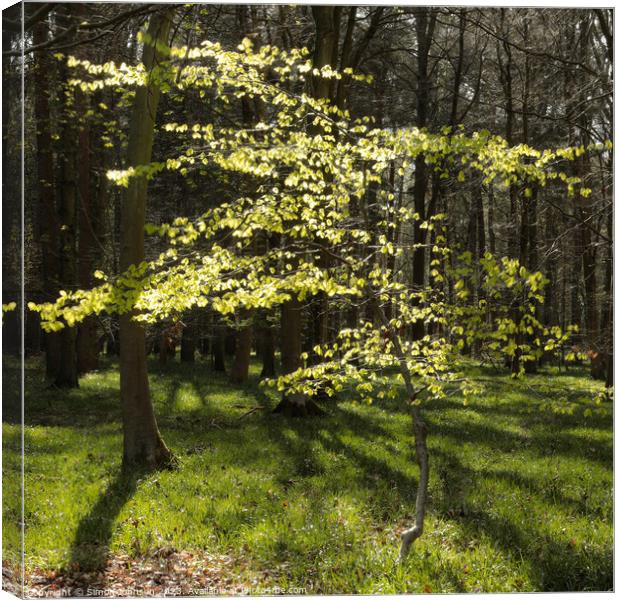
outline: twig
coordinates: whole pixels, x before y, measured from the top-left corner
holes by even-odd
[[[241,420],[245,417],[250,415],[257,411],[264,410],[264,407],[260,406],[257,406],[252,408],[248,411],[237,418],[237,420]]]

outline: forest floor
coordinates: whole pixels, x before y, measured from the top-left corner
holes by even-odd
[[[118,397],[119,375],[113,363],[83,378],[79,389],[68,391],[46,389],[39,358],[26,363],[25,493],[26,505],[26,584],[30,595],[149,595],[187,595],[227,593],[352,593],[610,590],[613,585],[612,404],[594,405],[593,398],[603,387],[578,369],[559,374],[555,367],[517,382],[490,369],[473,366],[486,380],[487,390],[464,406],[457,394],[424,408],[429,427],[431,471],[428,525],[405,564],[396,564],[399,531],[412,522],[418,469],[412,451],[410,419],[403,401],[383,400],[369,406],[340,399],[324,406],[327,415],[298,420],[270,413],[277,399],[257,386],[257,366],[248,385],[234,386],[209,370],[207,363],[150,365],[152,393],[163,437],[179,458],[177,470],[130,476],[120,474],[122,440]],[[17,362],[5,357],[3,382],[3,571],[6,587],[17,582],[20,545],[20,439]],[[571,405],[572,414],[559,411]]]

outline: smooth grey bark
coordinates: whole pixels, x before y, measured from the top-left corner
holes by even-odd
[[[416,458],[420,471],[415,507],[416,506],[414,525],[401,533],[401,546],[399,556],[401,562],[406,558],[414,541],[423,534],[428,492],[429,470],[429,461],[427,443],[427,427],[423,419],[422,413],[419,405],[413,402],[421,391],[414,388],[411,373],[408,367],[406,357],[401,345],[399,333],[392,328],[385,312],[381,306],[375,301],[374,306],[377,317],[390,333],[395,353],[399,363],[399,368],[403,378],[408,398],[412,401],[411,408],[412,425],[416,452]]]

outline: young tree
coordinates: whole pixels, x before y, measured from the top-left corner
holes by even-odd
[[[415,525],[402,534],[401,558],[424,529],[429,466],[422,402],[443,395],[447,387],[459,384],[465,396],[478,388],[457,371],[459,347],[449,329],[457,309],[446,302],[439,284],[421,288],[399,275],[399,263],[407,259],[412,246],[390,236],[397,220],[429,230],[440,226],[441,214],[425,222],[415,210],[404,206],[394,208],[394,195],[383,181],[395,164],[400,177],[411,177],[411,169],[423,154],[427,165],[443,170],[459,168],[483,173],[487,184],[498,178],[506,188],[517,180],[543,186],[559,176],[553,165],[576,154],[572,148],[540,151],[523,145],[511,148],[503,139],[485,132],[432,134],[416,128],[370,129],[367,119],[354,119],[324,98],[316,98],[281,83],[302,82],[308,74],[337,81],[342,75],[328,65],[316,70],[303,49],[284,52],[268,45],[255,50],[246,38],[236,51],[228,51],[209,41],[196,48],[172,48],[169,68],[157,72],[162,86],[172,93],[197,93],[226,109],[232,97],[259,97],[266,107],[265,118],[251,127],[216,127],[211,123],[166,123],[162,130],[175,137],[180,150],[164,162],[150,162],[148,153],[132,154],[131,134],[129,168],[108,173],[110,178],[127,189],[129,199],[138,202],[137,191],[146,189],[146,178],[166,170],[187,173],[208,167],[254,179],[256,194],[239,196],[206,211],[199,219],[176,218],[173,222],[147,228],[168,241],[168,249],[151,262],[136,250],[117,278],[98,273],[103,282],[95,288],[63,294],[56,302],[38,306],[46,328],[54,329],[80,321],[93,312],[121,313],[122,326],[134,335],[132,347],[140,358],[140,380],[129,380],[139,397],[124,398],[125,407],[147,407],[146,415],[153,425],[139,451],[157,455],[165,447],[158,436],[147,391],[143,333],[138,322],[152,322],[208,305],[222,316],[302,302],[321,295],[346,307],[357,306],[358,321],[340,329],[334,341],[316,345],[312,350],[321,360],[310,363],[297,346],[284,355],[299,357],[277,378],[265,382],[290,396],[332,395],[344,390],[365,400],[398,395],[401,383],[410,409],[420,476],[417,493]],[[135,108],[138,112],[153,81],[152,69],[120,69],[116,65],[94,66],[72,59],[93,87],[147,81],[136,93]],[[509,288],[510,277],[522,279],[520,292],[537,294],[541,276],[523,271],[513,262],[506,277],[489,262],[489,293],[500,283]],[[375,186],[377,219],[351,218],[353,205],[365,197],[370,185]],[[257,256],[247,252],[265,232],[283,241]],[[435,236],[432,266],[450,251],[443,235]],[[409,341],[403,333],[421,321],[433,325],[425,335]],[[588,194],[578,179],[568,177],[568,185]],[[134,224],[133,234],[141,239],[137,219],[123,221]],[[552,349],[558,342],[550,337],[542,341]],[[136,439],[134,420],[125,429]],[[328,252],[329,262],[321,261],[321,252]],[[367,245],[368,252],[358,253],[358,246]],[[134,128],[144,121],[134,118]],[[221,243],[225,233],[231,243]],[[160,32],[153,21],[150,28]]]

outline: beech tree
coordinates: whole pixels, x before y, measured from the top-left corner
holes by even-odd
[[[432,131],[461,124],[470,132],[484,128],[509,138],[508,143],[553,146],[585,146],[611,138],[613,29],[609,10],[358,7],[239,7],[187,5],[175,13],[175,37],[192,47],[205,36],[233,45],[247,33],[254,42],[309,47],[315,67],[352,68],[374,75],[378,85],[368,86],[347,76],[317,85],[340,108],[349,108],[353,115],[375,116],[377,126],[426,126]],[[155,7],[106,5],[77,8],[49,4],[25,7],[26,130],[41,136],[36,145],[26,145],[27,196],[41,208],[26,207],[26,231],[35,235],[27,246],[26,301],[54,298],[59,288],[90,287],[93,268],[117,273],[120,244],[120,190],[99,183],[106,170],[124,164],[126,138],[110,137],[105,128],[128,124],[131,100],[110,85],[88,98],[77,90],[69,110],[69,127],[64,128],[64,65],[55,58],[66,51],[98,63],[109,59],[134,65],[140,50],[134,32]],[[393,170],[382,184],[392,188],[399,206],[417,203],[424,221],[435,213],[446,213],[446,237],[455,257],[466,249],[481,259],[485,252],[518,259],[529,270],[541,270],[549,280],[539,318],[543,323],[579,323],[580,331],[570,343],[603,356],[611,383],[612,248],[612,152],[575,160],[565,173],[585,178],[594,192],[586,198],[580,195],[566,202],[559,186],[532,187],[529,199],[519,183],[506,189],[496,183],[485,185],[481,178],[458,182],[456,170],[445,178],[419,158],[418,168],[402,178]],[[205,202],[215,204],[236,193],[240,175],[226,181],[211,169],[208,184],[198,188],[201,177],[172,175],[153,182],[146,218],[158,223],[180,213],[194,219]],[[314,360],[312,348],[322,335],[333,336],[344,318],[356,322],[356,306],[346,307],[318,298],[301,306],[297,345]],[[189,122],[206,121],[217,125],[239,120],[244,105],[250,108],[250,118],[259,104],[243,97],[232,102],[231,111],[221,112],[210,98],[189,100],[177,93],[165,96],[158,119],[174,120],[181,109]],[[97,340],[104,330],[118,353],[118,316],[81,322],[77,337],[78,375],[96,366]],[[391,231],[395,237],[417,235],[418,246],[401,268],[412,281],[429,282],[435,231],[404,225]],[[9,250],[5,254],[6,303],[13,298],[18,240],[19,197],[6,194],[4,230]],[[42,338],[52,382],[61,361],[75,383],[72,334],[56,333]],[[254,325],[254,337],[266,357],[281,344],[275,329],[261,326],[279,320],[281,306],[233,321]],[[17,89],[21,78],[16,40],[22,26],[6,13],[3,23],[6,33],[4,77]],[[27,354],[39,349],[38,315],[28,315],[24,337]],[[196,333],[201,340],[211,338],[219,324],[230,326],[208,310]],[[176,152],[171,136],[155,136],[154,156],[170,156]],[[358,203],[370,220],[376,217],[376,186],[369,186],[368,195]],[[72,202],[71,168],[61,177],[61,168],[72,153],[79,158],[72,177],[78,184],[77,202]],[[5,348],[15,348],[17,314],[10,315],[5,324]],[[150,258],[163,248],[163,241],[148,241],[145,254]],[[477,341],[462,352],[481,359]],[[89,239],[103,205],[102,229]],[[72,217],[71,205],[78,212],[69,227],[61,231],[65,216]],[[9,143],[2,158],[19,162]],[[299,82],[283,81],[284,88],[300,92]],[[445,276],[446,293],[455,296],[452,279]],[[190,357],[189,333],[186,329],[184,358]],[[240,357],[247,356],[247,338],[239,347]],[[311,76],[304,90],[316,96]],[[58,348],[61,336],[65,338],[66,357]],[[71,271],[77,249],[77,270]],[[99,111],[100,102],[113,110]],[[521,368],[518,359],[507,367]],[[473,297],[483,293],[474,286]]]
[[[523,298],[523,313],[514,318],[513,310],[495,311],[498,327],[475,330],[487,308],[483,299],[467,305],[467,289],[458,289],[461,303],[449,301],[443,290],[440,266],[451,254],[442,224],[444,214],[425,216],[395,202],[394,179],[410,179],[422,156],[427,169],[442,177],[455,172],[459,181],[480,175],[486,184],[544,186],[558,180],[568,193],[587,197],[589,191],[578,177],[568,177],[558,165],[606,146],[538,150],[523,144],[514,146],[484,130],[470,135],[447,128],[436,134],[420,128],[376,128],[368,117],[356,119],[326,98],[305,93],[305,77],[330,81],[370,79],[349,69],[338,72],[330,64],[317,69],[304,49],[282,50],[268,44],[256,49],[246,37],[235,51],[205,40],[199,47],[165,47],[169,21],[167,13],[153,17],[146,35],[143,65],[94,64],[71,56],[66,64],[77,73],[71,84],[86,91],[108,86],[135,87],[134,112],[129,138],[128,164],[107,174],[111,181],[127,190],[123,215],[122,274],[95,273],[101,284],[88,290],[63,291],[55,302],[29,306],[40,313],[45,330],[56,331],[77,324],[92,313],[121,314],[121,392],[124,410],[125,462],[156,466],[170,460],[170,453],[159,436],[148,391],[143,325],[207,307],[224,316],[271,309],[322,297],[335,306],[355,309],[356,319],[339,328],[334,340],[322,340],[311,349],[316,359],[296,348],[283,349],[283,355],[299,357],[278,376],[265,380],[263,384],[289,396],[331,396],[344,391],[367,402],[406,391],[403,400],[410,408],[419,475],[414,525],[402,534],[401,559],[423,531],[429,471],[423,406],[427,399],[441,397],[453,386],[459,386],[466,400],[481,385],[458,371],[457,357],[463,343],[474,336],[508,354],[553,351],[566,337],[563,331],[538,324],[530,308],[541,301],[545,280],[540,273],[528,271],[515,259],[482,258],[486,294],[499,305],[507,289]],[[180,217],[168,223],[146,225],[146,231],[166,241],[168,248],[153,260],[145,260],[143,250],[144,210],[147,180],[171,172],[200,174],[206,169],[240,175],[252,182],[248,192],[208,209],[197,220]],[[259,121],[226,127],[200,122],[163,122],[160,134],[174,137],[177,153],[162,161],[150,161],[154,122],[159,91],[208,98],[226,112],[232,105],[231,98],[259,99],[264,108]],[[431,256],[431,279],[425,287],[399,276],[401,264],[420,243],[393,233],[400,225],[435,232]],[[257,255],[250,250],[267,234],[281,241]],[[426,333],[409,339],[405,333],[422,323],[429,324]],[[524,329],[528,345],[514,346],[513,337]],[[471,264],[471,255],[459,259]]]
[[[120,358],[121,400],[123,411],[124,445],[123,461],[126,465],[141,464],[151,467],[165,465],[171,461],[172,455],[159,434],[149,390],[146,356],[146,343],[144,330],[131,310],[120,313]],[[150,162],[153,143],[155,122],[160,92],[161,72],[166,68],[167,50],[166,46],[170,32],[172,9],[152,16],[146,33],[142,62],[144,66],[144,81],[135,94],[128,144],[128,168],[137,168]],[[141,264],[144,259],[144,231],[147,194],[147,180],[145,175],[138,175],[128,182],[121,210],[121,241],[120,268],[126,272]]]

